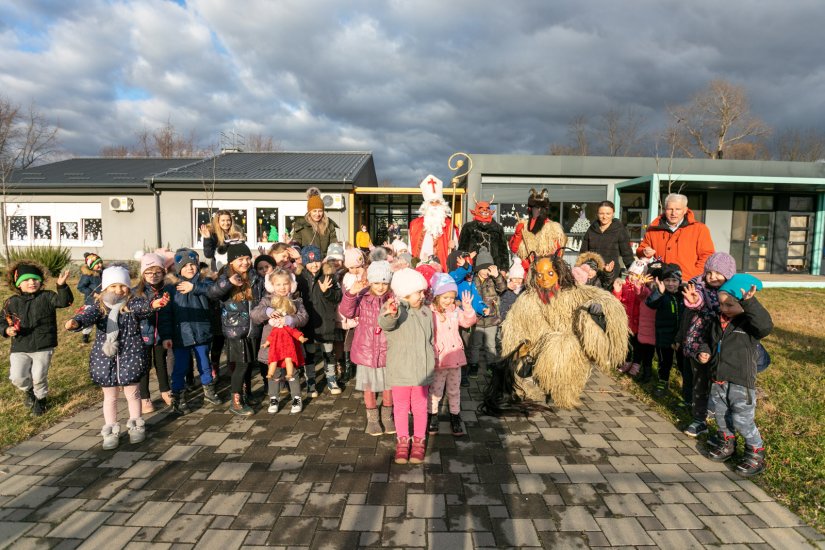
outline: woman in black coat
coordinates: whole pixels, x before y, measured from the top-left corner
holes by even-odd
[[[606,272],[610,273],[610,282],[616,278],[620,271],[617,264],[620,257],[624,263],[625,267],[629,267],[634,259],[629,233],[620,220],[614,217],[615,207],[611,201],[604,201],[598,204],[597,216],[583,237],[579,252],[596,252],[604,259]]]

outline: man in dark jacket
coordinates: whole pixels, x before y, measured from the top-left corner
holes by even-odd
[[[24,392],[25,405],[31,409],[34,416],[41,416],[46,411],[46,398],[48,391],[47,376],[53,351],[57,344],[57,330],[56,309],[71,306],[74,297],[66,282],[69,272],[63,271],[57,279],[57,292],[43,290],[47,270],[37,262],[27,260],[10,265],[7,270],[8,281],[15,294],[8,299],[3,309],[3,315],[0,319],[0,328],[4,337],[12,337],[10,353],[10,379],[13,385]]]
[[[711,362],[713,383],[711,391],[715,406],[714,414],[719,430],[717,437],[718,446],[710,449],[709,456],[712,460],[721,462],[729,459],[735,452],[735,430],[745,438],[745,450],[743,458],[736,468],[737,472],[747,477],[761,473],[765,467],[765,453],[763,440],[755,422],[757,365],[759,353],[759,341],[771,333],[773,326],[771,316],[754,296],[762,282],[748,274],[736,274],[719,289],[720,315],[710,324],[707,344],[700,348],[698,359],[701,363]]]

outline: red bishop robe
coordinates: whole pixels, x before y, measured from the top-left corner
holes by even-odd
[[[435,254],[438,258],[441,264],[443,272],[448,273],[447,262],[447,258],[449,254],[451,240],[457,237],[457,229],[452,222],[452,218],[446,218],[442,229],[442,233],[438,238],[434,239],[433,245]],[[412,256],[417,259],[420,254],[424,240],[425,233],[424,228],[424,217],[419,217],[412,220],[409,225],[410,244]]]

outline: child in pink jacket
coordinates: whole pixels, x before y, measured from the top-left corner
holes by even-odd
[[[465,434],[460,414],[460,393],[461,367],[467,364],[460,328],[467,329],[476,323],[477,317],[472,305],[472,294],[466,290],[461,297],[461,307],[456,307],[457,285],[449,274],[437,273],[432,279],[434,330],[436,361],[433,380],[429,387],[430,415],[428,433],[437,434],[439,430],[438,409],[446,387],[450,412],[450,422],[453,435],[457,437]]]
[[[638,376],[639,382],[645,382],[650,379],[652,368],[652,362],[655,349],[655,312],[649,308],[644,303],[651,290],[646,286],[652,279],[646,275],[648,261],[641,259],[633,262],[628,271],[628,275],[624,282],[617,278],[613,284],[613,294],[622,302],[628,316],[630,345],[626,362],[618,369],[632,376]]]

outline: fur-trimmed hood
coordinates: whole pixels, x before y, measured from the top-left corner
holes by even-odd
[[[575,267],[578,267],[591,260],[595,262],[597,267],[596,271],[602,271],[605,265],[605,261],[601,255],[595,252],[590,251],[579,254],[575,263]]]
[[[44,265],[37,261],[33,260],[18,260],[7,266],[5,273],[5,280],[12,292],[21,295],[22,293],[19,288],[16,287],[14,283],[14,273],[20,265],[30,265],[36,267],[43,275],[43,279],[41,288],[45,286],[49,276],[49,270]]]

